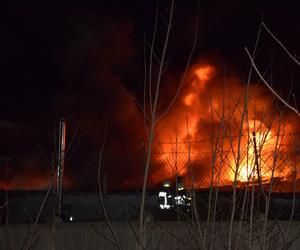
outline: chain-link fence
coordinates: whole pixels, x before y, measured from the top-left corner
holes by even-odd
[[[299,150],[299,146],[290,139],[281,140],[275,136],[271,139],[265,140],[264,143],[254,141],[253,137],[247,142],[244,137],[238,145],[238,140],[223,140],[222,143],[216,143],[212,146],[211,140],[194,141],[189,144],[186,142],[164,142],[154,143],[154,148],[153,157],[156,162],[160,163],[162,171],[160,177],[173,179],[177,176],[184,176],[186,185],[198,188],[208,188],[212,184],[221,187],[231,187],[236,179],[238,187],[250,185],[262,185],[268,188],[272,182],[272,190],[275,191],[291,192],[295,189],[300,191],[299,161],[300,157]],[[287,140],[290,144],[284,144]],[[295,135],[287,135],[291,137]]]

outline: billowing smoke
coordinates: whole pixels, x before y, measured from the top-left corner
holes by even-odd
[[[1,175],[1,188],[12,189],[28,189],[45,188],[49,185],[51,173],[56,164],[57,148],[57,129],[58,121],[63,117],[67,119],[67,152],[64,183],[66,188],[78,190],[97,190],[97,173],[99,153],[103,139],[105,127],[107,123],[107,135],[102,165],[103,175],[107,176],[108,186],[114,189],[124,188],[131,181],[130,176],[137,176],[143,172],[140,166],[143,149],[142,145],[143,131],[142,118],[138,112],[136,106],[120,86],[117,73],[121,64],[125,64],[135,55],[134,46],[131,36],[133,29],[131,23],[125,20],[116,20],[105,16],[97,17],[93,16],[78,25],[75,25],[66,42],[66,47],[57,52],[57,62],[61,67],[60,89],[43,120],[24,131],[29,136],[7,138],[6,145],[20,146],[17,158],[13,155],[14,149],[8,153],[14,161],[9,161],[9,165],[2,161],[2,169],[5,174]],[[22,140],[22,146],[18,141]],[[140,181],[137,177],[136,181]]]
[[[75,134],[75,128],[78,124],[79,130],[70,151],[74,151],[66,166],[66,173],[72,181],[72,188],[93,190],[97,189],[97,174],[99,153],[104,136],[105,126],[107,126],[107,133],[101,169],[104,177],[107,181],[109,189],[119,189],[129,187],[137,186],[142,172],[143,157],[142,150],[143,128],[142,119],[134,103],[121,87],[118,74],[119,68],[134,56],[134,46],[130,36],[133,30],[131,23],[121,20],[113,20],[106,17],[93,24],[88,23],[86,27],[82,27],[80,37],[71,42],[69,47],[64,53],[64,64],[68,73],[66,79],[66,95],[61,96],[60,100],[56,102],[53,112],[57,118],[66,116],[70,126]]]

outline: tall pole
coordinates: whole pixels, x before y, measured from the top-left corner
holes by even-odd
[[[61,215],[62,197],[63,180],[64,168],[65,153],[66,143],[66,121],[65,119],[61,119],[59,123],[59,144],[58,157],[57,176],[57,201],[58,199],[57,205],[58,203],[57,211],[57,215],[60,216]]]

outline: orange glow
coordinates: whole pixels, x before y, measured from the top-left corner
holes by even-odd
[[[204,91],[204,87],[211,79],[215,73],[214,67],[207,65],[196,68],[191,74],[192,79],[189,85],[189,90],[182,98],[182,103],[189,108],[188,112],[181,112],[177,110],[169,115],[162,123],[167,125],[165,128],[159,129],[159,141],[162,141],[156,147],[161,153],[156,156],[154,159],[164,165],[163,169],[164,169],[152,176],[152,180],[159,181],[163,178],[173,178],[177,175],[183,176],[188,175],[188,163],[196,160],[195,150],[191,144],[190,156],[188,153],[188,142],[187,144],[188,132],[190,140],[193,140],[197,135],[197,125],[201,116],[201,111],[200,104],[198,97]],[[171,124],[174,124],[177,129],[170,133],[172,129]],[[213,103],[213,108],[218,107],[218,103]],[[207,107],[206,112],[210,110],[210,107]],[[163,143],[167,141],[170,143]],[[188,131],[187,128],[187,122],[188,124]]]
[[[245,86],[239,78],[232,77],[224,79],[217,74],[217,69],[212,65],[194,65],[187,76],[179,96],[170,110],[156,126],[149,177],[149,184],[154,186],[166,180],[175,180],[176,175],[183,176],[188,187],[207,188],[211,185],[223,187],[227,186],[231,187],[236,177],[238,187],[249,185],[257,185],[259,172],[261,182],[265,185],[269,185],[272,176],[277,182],[272,190],[280,192],[291,192],[294,186],[292,182],[296,179],[300,183],[299,165],[300,161],[299,146],[299,118],[289,114],[280,117],[276,111],[272,96],[261,86],[250,84],[247,102],[247,115],[241,120],[245,102],[244,95]],[[0,189],[9,190],[20,190],[44,189],[48,187],[51,179],[50,168],[46,171],[40,167],[44,162],[33,163],[29,160],[30,164],[22,167],[22,171],[17,173],[7,167],[6,173],[0,173]],[[122,188],[128,189],[138,187],[140,180],[136,180],[138,173],[128,171],[132,176],[124,180]],[[68,176],[64,176],[64,188],[74,188]],[[133,103],[126,108],[130,111],[130,117],[134,115],[135,107]],[[131,123],[135,132],[139,130],[140,123],[135,124]],[[132,163],[124,162],[127,168]],[[300,192],[300,185],[297,184],[297,191]],[[121,144],[120,152],[125,148]],[[132,145],[138,140],[131,140]],[[142,163],[137,161],[140,167]],[[255,141],[253,135],[255,131]],[[242,130],[240,135],[240,126]],[[143,142],[143,151],[145,147]]]
[[[32,172],[28,171],[30,172],[24,174],[24,173],[20,175],[14,175],[8,182],[0,181],[0,190],[40,190],[47,189],[50,187],[52,178],[54,178],[48,173]],[[71,183],[69,179],[65,176],[63,186],[64,184],[64,188],[68,188],[67,189],[71,187]]]
[[[213,75],[215,70],[214,69],[212,66],[203,66],[205,67],[201,67],[195,70],[195,73],[199,80],[205,82],[207,82],[210,78],[211,80],[212,75]]]
[[[190,106],[191,106],[193,102],[194,96],[191,92],[189,95],[188,93],[188,95],[184,97],[184,101],[185,105]]]

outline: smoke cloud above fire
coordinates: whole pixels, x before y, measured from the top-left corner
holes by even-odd
[[[7,151],[7,155],[13,160],[1,161],[2,174],[0,178],[0,189],[39,189],[47,188],[51,180],[51,172],[56,163],[57,149],[57,131],[58,121],[63,117],[67,119],[67,152],[64,185],[66,189],[81,190],[95,190],[97,186],[97,180],[96,176],[98,165],[99,150],[103,137],[105,125],[108,124],[108,131],[103,162],[103,170],[108,177],[108,185],[114,189],[124,188],[127,179],[137,170],[136,166],[141,154],[142,120],[134,104],[120,88],[117,72],[119,66],[126,63],[135,53],[131,36],[133,29],[132,24],[125,20],[116,20],[104,15],[99,18],[94,16],[75,26],[74,30],[70,32],[66,47],[58,51],[56,59],[62,69],[61,86],[48,111],[43,118],[23,132],[24,136],[13,136],[19,129],[10,127],[5,130],[11,130],[11,139],[8,135],[4,143],[11,146],[13,151]],[[17,157],[14,149],[18,148]],[[140,140],[137,147],[136,139]]]

